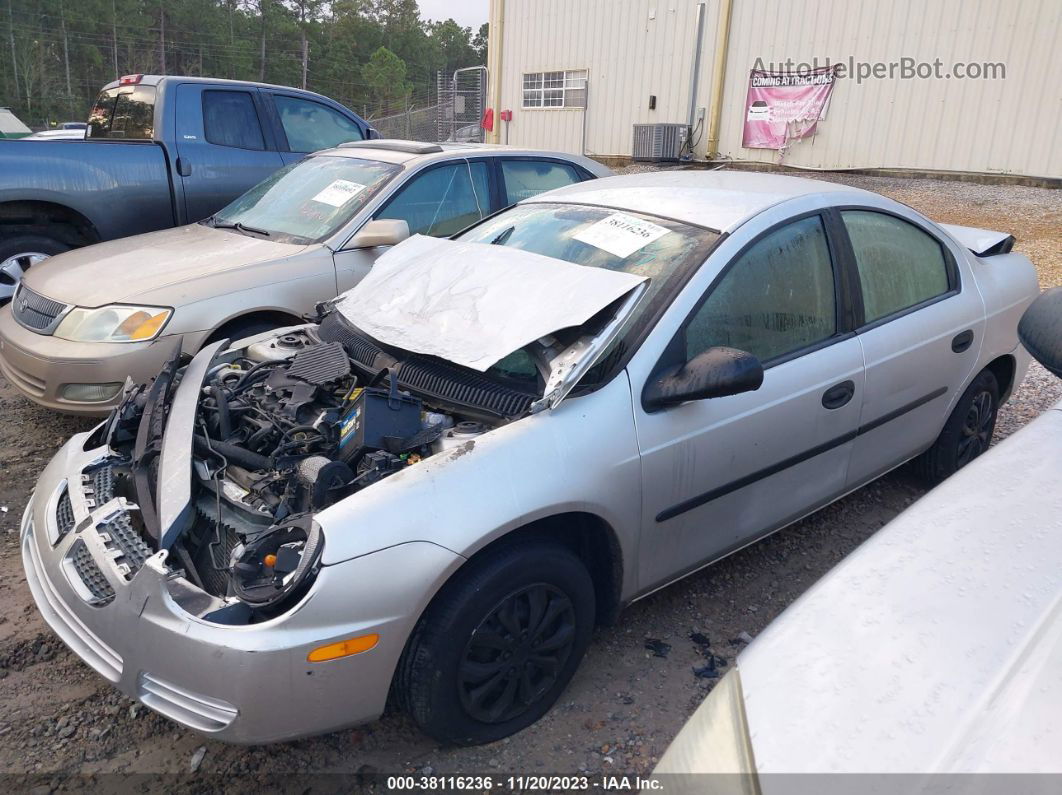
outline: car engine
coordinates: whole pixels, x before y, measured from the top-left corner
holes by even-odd
[[[431,456],[463,444],[490,429],[490,423],[426,401],[399,386],[400,380],[387,367],[374,372],[358,366],[340,341],[322,341],[313,325],[218,356],[204,383],[195,421],[192,464],[194,517],[175,543],[170,560],[178,562],[189,580],[214,597],[240,603],[245,609],[244,621],[261,620],[285,611],[308,589],[319,566],[323,543],[312,514]],[[111,426],[121,428],[123,410],[132,417],[124,435],[130,441],[148,413],[147,387],[139,387],[138,410],[120,408]]]

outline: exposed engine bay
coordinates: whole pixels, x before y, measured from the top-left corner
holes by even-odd
[[[170,568],[181,571],[191,583],[226,605],[207,618],[227,623],[253,623],[288,610],[313,582],[325,543],[312,515],[332,504],[439,453],[455,448],[513,417],[499,408],[522,414],[536,395],[534,384],[502,383],[481,377],[475,383],[437,362],[398,360],[349,327],[326,324],[308,326],[216,356],[204,380],[194,420],[191,513],[185,528],[166,544],[150,499],[158,485],[158,458],[168,390],[182,378],[175,361],[153,383],[132,390],[104,429],[113,450],[129,454],[128,465],[112,466],[120,480],[132,484],[140,509],[140,534],[157,548],[168,546]],[[422,370],[437,377],[418,390],[407,387],[408,379],[424,381]]]

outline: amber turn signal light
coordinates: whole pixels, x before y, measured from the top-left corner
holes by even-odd
[[[369,650],[376,646],[379,640],[379,634],[368,634],[319,647],[309,652],[307,662],[324,662],[358,654]]]

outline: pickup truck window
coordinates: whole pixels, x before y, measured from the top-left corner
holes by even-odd
[[[247,91],[205,90],[202,94],[202,103],[205,139],[209,142],[218,145],[253,150],[265,150],[265,145],[259,118],[256,111],[252,95]]]
[[[279,95],[274,95],[275,103],[291,152],[307,153],[335,147],[344,142],[362,140],[364,136],[358,125],[338,112],[317,102]]]
[[[397,166],[377,161],[335,156],[315,156],[298,162],[276,172],[213,216],[211,223],[218,228],[229,228],[252,235],[266,233],[272,241],[298,244],[318,242],[330,236],[346,223],[388,182],[402,170]]]
[[[153,122],[156,91],[155,86],[137,85],[130,87],[121,87],[104,90],[100,94],[91,110],[88,122],[88,138],[145,139],[151,139],[153,135]]]

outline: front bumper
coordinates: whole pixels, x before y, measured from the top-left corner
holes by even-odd
[[[459,565],[461,557],[432,543],[405,544],[322,569],[304,600],[284,615],[259,624],[227,626],[196,617],[211,599],[165,565],[166,552],[154,554],[132,573],[114,542],[114,520],[131,506],[119,497],[96,506],[90,478],[81,478],[109,456],[109,449],[83,450],[89,434],[79,434],[63,446],[42,474],[22,520],[21,544],[27,580],[42,615],[59,637],[82,659],[124,693],[178,723],[221,740],[242,743],[274,742],[333,730],[376,718],[383,712],[392,675],[407,638],[435,583]],[[320,645],[374,632],[381,640],[371,651],[324,663],[307,663],[307,653]],[[62,526],[74,528],[61,535],[57,515],[63,493],[69,496],[69,509]],[[427,591],[411,593],[410,582]]]
[[[64,389],[71,384],[123,384],[128,376],[136,383],[144,383],[159,372],[172,350],[174,336],[165,336],[145,343],[93,343],[75,342],[32,332],[16,322],[8,306],[0,310],[0,371],[26,397],[48,408],[68,413],[102,416],[119,403],[122,397],[120,387],[112,398],[96,401],[83,401],[64,397]]]

